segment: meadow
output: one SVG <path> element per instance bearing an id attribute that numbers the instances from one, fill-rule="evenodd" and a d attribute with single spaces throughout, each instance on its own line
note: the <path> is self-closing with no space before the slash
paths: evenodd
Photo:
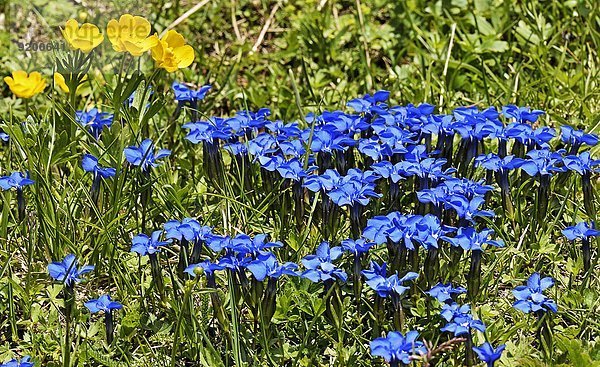
<path id="1" fill-rule="evenodd" d="M 394 1 L 374 0 L 173 0 L 94 2 L 9 0 L 0 4 L 0 248 L 0 366 L 558 366 L 600 366 L 600 288 L 597 220 L 600 116 L 600 4 L 594 1 L 528 2 L 489 0 Z"/>

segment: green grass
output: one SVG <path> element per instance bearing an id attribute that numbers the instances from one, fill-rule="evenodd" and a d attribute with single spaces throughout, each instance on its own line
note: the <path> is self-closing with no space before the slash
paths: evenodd
<path id="1" fill-rule="evenodd" d="M 0 126 L 12 136 L 10 146 L 0 146 L 0 176 L 15 170 L 29 170 L 37 183 L 25 190 L 29 213 L 22 224 L 15 217 L 15 192 L 0 192 L 0 362 L 14 355 L 32 354 L 42 366 L 63 366 L 63 288 L 49 280 L 45 266 L 71 252 L 77 254 L 82 263 L 97 265 L 88 282 L 78 285 L 71 358 L 72 366 L 185 366 L 184 361 L 196 361 L 199 365 L 374 366 L 380 363 L 369 357 L 370 331 L 348 297 L 342 305 L 346 315 L 337 329 L 329 323 L 321 287 L 294 278 L 281 283 L 276 311 L 270 326 L 257 328 L 251 316 L 230 291 L 233 280 L 222 277 L 218 291 L 231 329 L 220 331 L 210 301 L 212 292 L 202 280 L 183 283 L 173 275 L 178 254 L 173 248 L 165 251 L 162 258 L 167 294 L 163 301 L 153 294 L 149 264 L 129 252 L 131 237 L 145 229 L 148 234 L 169 219 L 194 216 L 220 233 L 269 233 L 286 244 L 286 260 L 297 261 L 313 251 L 322 238 L 314 207 L 306 206 L 310 225 L 297 232 L 288 216 L 268 210 L 277 202 L 279 191 L 252 196 L 231 174 L 223 187 L 217 189 L 203 173 L 201 148 L 183 140 L 185 118 L 171 119 L 175 106 L 167 94 L 164 108 L 146 122 L 135 112 L 123 114 L 125 125 L 114 124 L 98 146 L 81 128 L 72 136 L 73 121 L 65 115 L 66 96 L 56 91 L 50 99 L 40 95 L 29 105 L 36 117 L 28 117 L 23 102 L 13 97 L 5 84 L 0 82 Z M 201 115 L 232 116 L 236 110 L 270 107 L 275 119 L 299 120 L 302 113 L 341 109 L 349 99 L 380 89 L 391 90 L 391 101 L 400 104 L 428 102 L 436 105 L 436 112 L 449 112 L 454 106 L 519 104 L 545 110 L 541 123 L 555 127 L 567 123 L 600 134 L 600 71 L 597 51 L 600 47 L 600 8 L 595 1 L 538 2 L 462 1 L 271 1 L 222 0 L 209 2 L 176 27 L 197 50 L 196 62 L 188 69 L 158 78 L 157 94 L 167 91 L 173 79 L 214 86 L 201 108 Z M 503 366 L 546 366 L 535 343 L 534 320 L 511 308 L 511 290 L 535 270 L 552 275 L 558 281 L 551 294 L 561 307 L 554 321 L 554 365 L 589 366 L 600 364 L 599 279 L 595 273 L 585 287 L 579 275 L 583 264 L 574 260 L 578 251 L 559 236 L 562 225 L 588 219 L 572 179 L 556 189 L 546 229 L 532 225 L 532 183 L 514 188 L 515 202 L 519 202 L 517 227 L 502 219 L 489 224 L 509 246 L 485 258 L 482 288 L 488 301 L 478 305 L 476 313 L 489 327 L 478 339 L 507 344 Z M 149 186 L 140 172 L 123 164 L 122 149 L 141 136 L 146 128 L 159 147 L 172 149 L 172 159 L 151 173 L 152 199 L 143 223 L 139 195 Z M 0 5 L 13 10 L 0 25 L 0 67 L 3 76 L 16 69 L 40 70 L 51 81 L 51 68 L 42 62 L 46 55 L 17 53 L 6 41 L 22 35 L 9 29 L 7 20 L 19 18 L 17 1 Z M 109 348 L 104 343 L 102 318 L 88 313 L 82 302 L 107 292 L 126 306 L 118 312 L 116 342 Z M 104 185 L 97 207 L 90 196 L 91 179 L 79 167 L 83 153 L 98 155 L 106 165 L 119 168 L 117 178 Z M 144 12 L 159 32 L 196 3 L 183 1 L 146 3 Z M 96 63 L 92 68 L 103 72 L 109 89 L 94 81 L 90 98 L 79 103 L 113 108 L 116 63 Z M 430 342 L 439 343 L 439 320 L 429 316 L 423 297 L 411 303 L 411 322 Z M 43 16 L 60 23 L 79 12 L 61 2 L 46 8 L 34 1 Z M 128 8 L 100 11 L 97 3 L 90 8 L 88 21 L 103 24 Z M 440 365 L 462 366 L 460 352 L 449 355 Z M 269 29 L 255 51 L 254 46 L 275 5 Z M 350 224 L 344 223 L 336 238 L 346 237 Z M 147 77 L 153 72 L 150 61 L 140 67 Z"/>

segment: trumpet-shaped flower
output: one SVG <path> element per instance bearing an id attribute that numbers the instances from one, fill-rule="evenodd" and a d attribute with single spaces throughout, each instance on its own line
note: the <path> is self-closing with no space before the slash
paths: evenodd
<path id="1" fill-rule="evenodd" d="M 96 139 L 99 137 L 104 127 L 111 127 L 113 120 L 113 115 L 105 112 L 100 112 L 97 108 L 93 108 L 88 111 L 76 111 L 75 117 L 76 121 L 85 127 L 87 127 L 91 135 Z"/>
<path id="2" fill-rule="evenodd" d="M 341 269 L 336 267 L 332 262 L 336 260 L 342 255 L 342 251 L 341 247 L 330 247 L 329 242 L 323 241 L 318 247 L 315 255 L 309 255 L 302 259 L 302 264 L 308 269 L 302 273 L 301 276 L 314 282 L 334 280 L 336 278 L 345 282 L 347 279 L 347 274 Z"/>
<path id="3" fill-rule="evenodd" d="M 513 307 L 525 313 L 544 311 L 548 311 L 557 312 L 557 306 L 555 302 L 543 294 L 543 291 L 553 286 L 555 281 L 550 277 L 541 278 L 540 273 L 534 273 L 529 278 L 526 286 L 518 286 L 513 290 L 513 294 L 517 300 L 513 303 Z"/>
<path id="4" fill-rule="evenodd" d="M 593 221 L 591 225 L 585 222 L 581 222 L 573 226 L 568 227 L 563 230 L 562 229 L 562 233 L 568 240 L 573 241 L 577 239 L 582 239 L 586 240 L 592 237 L 600 236 L 600 230 L 595 229 Z"/>
<path id="5" fill-rule="evenodd" d="M 582 130 L 576 130 L 570 126 L 564 125 L 566 126 L 561 126 L 561 138 L 562 142 L 578 147 L 584 144 L 590 146 L 594 146 L 598 144 L 599 140 L 598 135 L 586 132 Z"/>
<path id="6" fill-rule="evenodd" d="M 145 234 L 140 234 L 133 237 L 132 241 L 131 252 L 137 253 L 141 256 L 150 255 L 160 252 L 160 247 L 166 246 L 171 243 L 168 241 L 161 241 L 160 238 L 163 232 L 162 230 L 154 231 L 150 237 Z"/>
<path id="7" fill-rule="evenodd" d="M 82 280 L 81 276 L 94 270 L 94 266 L 90 265 L 83 266 L 79 268 L 75 255 L 69 253 L 61 262 L 53 262 L 48 265 L 48 271 L 50 276 L 54 279 L 61 282 L 70 287 Z"/>
<path id="8" fill-rule="evenodd" d="M 378 356 L 384 358 L 384 360 L 392 365 L 396 365 L 400 363 L 408 365 L 412 362 L 411 357 L 427 354 L 427 350 L 422 342 L 416 340 L 419 334 L 417 331 L 408 331 L 405 336 L 399 332 L 393 331 L 388 333 L 386 337 L 380 337 L 370 342 L 371 354 L 374 356 Z"/>
<path id="9" fill-rule="evenodd" d="M 526 122 L 532 123 L 536 122 L 541 115 L 545 114 L 545 112 L 541 110 L 532 110 L 527 107 L 518 107 L 514 105 L 507 105 L 502 108 L 502 115 L 507 118 L 513 118 L 517 122 L 521 123 Z"/>
<path id="10" fill-rule="evenodd" d="M 483 245 L 492 245 L 498 247 L 503 247 L 504 245 L 503 240 L 491 240 L 487 238 L 495 232 L 490 229 L 485 229 L 478 233 L 473 227 L 462 227 L 458 229 L 456 237 L 441 236 L 442 239 L 456 247 L 460 247 L 466 251 L 473 251 L 477 250 L 481 251 Z"/>
<path id="11" fill-rule="evenodd" d="M 267 249 L 274 248 L 278 248 L 283 247 L 282 243 L 278 241 L 272 242 L 267 242 L 268 234 L 260 234 L 256 235 L 252 238 L 245 234 L 241 234 L 233 238 L 228 248 L 232 249 L 232 250 L 244 255 L 249 254 L 255 257 L 259 255 L 259 254 L 263 255 L 268 253 Z"/>
<path id="12" fill-rule="evenodd" d="M 348 239 L 342 241 L 341 246 L 343 250 L 351 253 L 357 256 L 368 252 L 371 247 L 376 244 L 373 242 L 368 242 L 364 239 L 361 238 L 356 240 Z"/>
<path id="13" fill-rule="evenodd" d="M 278 278 L 284 275 L 297 276 L 295 270 L 298 266 L 290 261 L 280 265 L 275 256 L 271 253 L 266 253 L 258 256 L 257 259 L 247 264 L 246 267 L 254 276 L 256 280 L 263 281 L 266 277 L 273 278 Z"/>
<path id="14" fill-rule="evenodd" d="M 384 261 L 380 266 L 377 262 L 371 261 L 369 270 L 365 270 L 361 271 L 364 277 L 368 280 L 372 279 L 378 276 L 385 278 L 387 277 L 387 265 Z"/>
<path id="15" fill-rule="evenodd" d="M 97 26 L 89 23 L 85 23 L 80 27 L 78 23 L 75 19 L 69 19 L 66 23 L 64 29 L 61 29 L 63 36 L 71 49 L 76 50 L 80 50 L 86 54 L 90 52 L 100 44 L 104 40 L 104 36 L 100 32 Z"/>
<path id="16" fill-rule="evenodd" d="M 92 313 L 105 312 L 110 312 L 113 310 L 117 310 L 123 308 L 122 304 L 111 299 L 110 295 L 102 295 L 97 299 L 93 299 L 85 303 L 85 307 Z"/>
<path id="17" fill-rule="evenodd" d="M 140 56 L 158 44 L 159 40 L 156 35 L 150 36 L 151 26 L 149 22 L 142 17 L 129 14 L 124 14 L 117 20 L 113 19 L 108 22 L 106 33 L 114 50 L 118 52 L 128 52 L 133 56 Z"/>
<path id="18" fill-rule="evenodd" d="M 14 172 L 10 174 L 12 175 L 0 177 L 0 187 L 4 190 L 9 190 L 13 188 L 20 190 L 25 186 L 34 184 L 34 181 L 29 178 L 29 173 Z"/>
<path id="19" fill-rule="evenodd" d="M 169 72 L 173 72 L 179 69 L 188 67 L 193 61 L 195 56 L 193 48 L 185 43 L 185 40 L 183 36 L 174 30 L 168 30 L 166 34 L 162 37 L 156 45 L 152 47 L 152 56 L 158 68 L 163 68 Z"/>
<path id="20" fill-rule="evenodd" d="M 34 367 L 34 364 L 29 356 L 25 356 L 19 360 L 15 359 L 11 359 L 11 360 L 4 363 L 0 364 L 0 367 Z"/>
<path id="21" fill-rule="evenodd" d="M 392 295 L 399 296 L 403 295 L 409 288 L 403 285 L 405 282 L 413 280 L 418 278 L 418 274 L 413 272 L 408 272 L 403 278 L 399 278 L 397 273 L 394 274 L 386 278 L 378 275 L 371 278 L 366 281 L 366 282 L 380 297 L 385 298 Z"/>
<path id="22" fill-rule="evenodd" d="M 211 89 L 211 85 L 207 85 L 201 86 L 198 90 L 190 89 L 187 84 L 181 83 L 173 82 L 172 86 L 175 96 L 175 101 L 199 101 L 204 99 L 207 92 Z"/>
<path id="23" fill-rule="evenodd" d="M 158 150 L 155 155 L 153 148 L 153 143 L 151 139 L 146 139 L 142 141 L 139 147 L 134 146 L 130 146 L 124 149 L 124 153 L 128 162 L 135 166 L 140 166 L 143 171 L 147 171 L 151 167 L 157 167 L 158 165 L 157 160 L 168 157 L 171 153 L 171 151 L 166 149 L 162 149 Z"/>
<path id="24" fill-rule="evenodd" d="M 46 83 L 39 72 L 31 72 L 30 74 L 21 70 L 13 71 L 11 76 L 4 77 L 4 82 L 8 85 L 10 89 L 17 97 L 26 99 L 31 98 L 44 90 L 46 86 Z"/>
<path id="25" fill-rule="evenodd" d="M 485 363 L 487 367 L 493 367 L 495 362 L 500 358 L 505 348 L 505 345 L 500 345 L 495 349 L 490 343 L 486 342 L 480 346 L 471 348 L 477 355 L 480 360 Z"/>
<path id="26" fill-rule="evenodd" d="M 534 176 L 538 175 L 543 176 L 550 176 L 557 172 L 561 172 L 565 170 L 565 168 L 558 165 L 563 161 L 562 155 L 558 152 L 552 152 L 548 149 L 542 149 L 538 150 L 533 150 L 527 153 L 530 159 L 524 159 L 518 166 L 530 176 Z"/>
<path id="27" fill-rule="evenodd" d="M 592 159 L 592 158 L 589 152 L 584 152 L 578 155 L 570 155 L 563 158 L 563 162 L 565 167 L 569 170 L 575 171 L 582 175 L 588 175 L 594 172 L 600 172 L 600 160 Z"/>
<path id="28" fill-rule="evenodd" d="M 436 298 L 439 302 L 444 303 L 452 299 L 452 295 L 457 294 L 462 294 L 467 292 L 467 289 L 460 287 L 453 287 L 451 283 L 446 284 L 438 283 L 428 291 L 426 293 L 432 297 Z"/>
<path id="29" fill-rule="evenodd" d="M 202 271 L 208 278 L 213 277 L 215 271 L 220 271 L 226 268 L 222 265 L 212 262 L 209 260 L 205 260 L 205 261 L 187 266 L 185 270 L 190 276 L 194 277 L 198 274 L 198 270 Z"/>
<path id="30" fill-rule="evenodd" d="M 444 319 L 448 322 L 440 331 L 447 331 L 453 333 L 455 337 L 461 336 L 470 333 L 470 329 L 475 329 L 485 333 L 486 328 L 482 321 L 480 320 L 473 319 L 469 305 L 460 306 L 455 303 L 450 305 L 446 304 L 443 306 L 441 314 Z"/>
<path id="31" fill-rule="evenodd" d="M 90 154 L 85 154 L 82 160 L 82 166 L 85 172 L 92 172 L 95 176 L 99 176 L 103 178 L 108 178 L 113 177 L 116 173 L 116 168 L 111 168 L 101 167 L 97 158 Z"/>
<path id="32" fill-rule="evenodd" d="M 473 199 L 469 200 L 463 196 L 459 195 L 453 195 L 447 200 L 446 206 L 451 209 L 455 210 L 459 218 L 465 219 L 469 221 L 473 221 L 477 217 L 492 217 L 495 215 L 493 211 L 487 210 L 480 210 L 479 207 L 486 202 L 483 197 L 474 197 Z"/>

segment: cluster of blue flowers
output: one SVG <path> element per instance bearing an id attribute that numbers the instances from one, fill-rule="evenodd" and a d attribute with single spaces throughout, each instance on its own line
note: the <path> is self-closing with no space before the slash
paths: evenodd
<path id="1" fill-rule="evenodd" d="M 208 288 L 217 288 L 217 272 L 224 271 L 235 280 L 231 283 L 256 315 L 259 304 L 269 319 L 274 313 L 277 282 L 283 275 L 300 277 L 323 285 L 327 291 L 339 283 L 352 282 L 356 298 L 360 299 L 363 278 L 379 305 L 390 298 L 394 315 L 404 312 L 403 295 L 416 283 L 423 281 L 430 290 L 426 293 L 441 303 L 442 332 L 471 340 L 472 329 L 484 333 L 486 328 L 482 320 L 475 318 L 470 304 L 457 302 L 459 295 L 466 293 L 472 305 L 477 301 L 483 252 L 490 246 L 499 248 L 505 245 L 485 223 L 497 215 L 489 207 L 493 180 L 499 186 L 505 214 L 511 207 L 511 179 L 524 179 L 510 173 L 518 169 L 538 181 L 538 219 L 543 218 L 547 210 L 551 177 L 577 173 L 581 178 L 586 212 L 591 218 L 593 212 L 591 175 L 600 171 L 600 160 L 596 160 L 582 147 L 597 145 L 599 137 L 568 126 L 561 127 L 559 140 L 556 128 L 534 126 L 544 111 L 509 105 L 499 111 L 493 107 L 481 110 L 474 106 L 457 108 L 449 115 L 434 114 L 435 107 L 428 104 L 400 106 L 388 105 L 389 92 L 382 91 L 349 101 L 347 105 L 355 112 L 331 111 L 306 116 L 307 128 L 296 122 L 270 121 L 270 110 L 242 111 L 229 118 L 198 119 L 198 102 L 204 99 L 211 87 L 207 85 L 197 90 L 176 82 L 172 87 L 178 104 L 176 115 L 186 110 L 192 120 L 183 126 L 187 131 L 186 139 L 194 144 L 202 144 L 204 172 L 208 180 L 219 180 L 225 176 L 223 150 L 232 156 L 231 168 L 245 175 L 246 182 L 261 184 L 265 194 L 280 186 L 283 196 L 291 192 L 298 226 L 304 225 L 304 202 L 319 198 L 324 241 L 298 264 L 279 261 L 278 249 L 284 246 L 282 242 L 270 240 L 267 234 L 220 235 L 194 218 L 170 220 L 149 235 L 141 233 L 132 238 L 130 250 L 140 256 L 149 256 L 153 280 L 162 293 L 162 277 L 159 259 L 161 249 L 178 244 L 179 256 L 178 271 L 182 280 L 204 274 Z M 370 344 L 372 354 L 393 365 L 408 364 L 415 358 L 428 352 L 417 331 L 401 332 L 389 330 L 385 337 L 377 337 Z M 534 273 L 525 285 L 514 289 L 514 309 L 540 314 L 557 312 L 558 304 L 542 293 L 555 282 Z M 172 151 L 157 148 L 152 140 L 146 139 L 123 150 L 126 161 L 147 176 Z M 49 275 L 71 291 L 94 266 L 79 267 L 75 255 L 67 255 L 64 260 L 48 265 Z M 113 115 L 92 109 L 76 112 L 76 119 L 97 141 L 113 122 Z M 600 234 L 593 223 L 581 222 L 562 230 L 568 240 L 582 242 L 586 272 L 591 268 L 590 238 Z M 101 180 L 117 176 L 118 170 L 100 163 L 102 157 L 85 154 L 81 162 L 83 170 L 93 175 L 92 196 L 96 198 Z M 448 249 L 449 279 L 457 284 L 456 270 L 465 251 L 471 257 L 465 288 L 441 282 L 439 251 Z M 109 343 L 112 337 L 112 312 L 124 307 L 107 294 L 84 303 L 91 313 L 104 312 Z M 28 174 L 15 172 L 9 176 L 0 177 L 0 187 L 5 190 L 15 188 L 22 201 L 22 188 L 33 183 Z M 487 342 L 471 349 L 490 367 L 500 358 L 504 345 L 494 348 Z M 347 210 L 350 218 L 350 237 L 337 243 L 333 236 L 335 223 Z M 387 250 L 388 262 L 373 261 L 373 254 L 382 244 Z M 354 265 L 348 276 L 344 252 L 350 254 Z M 221 307 L 217 292 L 210 297 L 214 308 Z M 485 171 L 485 180 L 474 180 L 477 169 Z M 422 269 L 419 263 L 420 250 L 426 253 Z M 497 147 L 493 153 L 485 147 Z M 368 261 L 370 269 L 362 268 Z"/>

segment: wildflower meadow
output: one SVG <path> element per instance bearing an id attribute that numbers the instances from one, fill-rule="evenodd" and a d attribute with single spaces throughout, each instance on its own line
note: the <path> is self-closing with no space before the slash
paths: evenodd
<path id="1" fill-rule="evenodd" d="M 0 367 L 150 366 L 600 366 L 600 227 L 597 223 L 600 160 L 600 59 L 600 6 L 596 1 L 534 2 L 499 1 L 271 0 L 74 2 L 63 0 L 22 2 L 10 0 L 0 5 L 0 71 L 0 318 Z"/>

